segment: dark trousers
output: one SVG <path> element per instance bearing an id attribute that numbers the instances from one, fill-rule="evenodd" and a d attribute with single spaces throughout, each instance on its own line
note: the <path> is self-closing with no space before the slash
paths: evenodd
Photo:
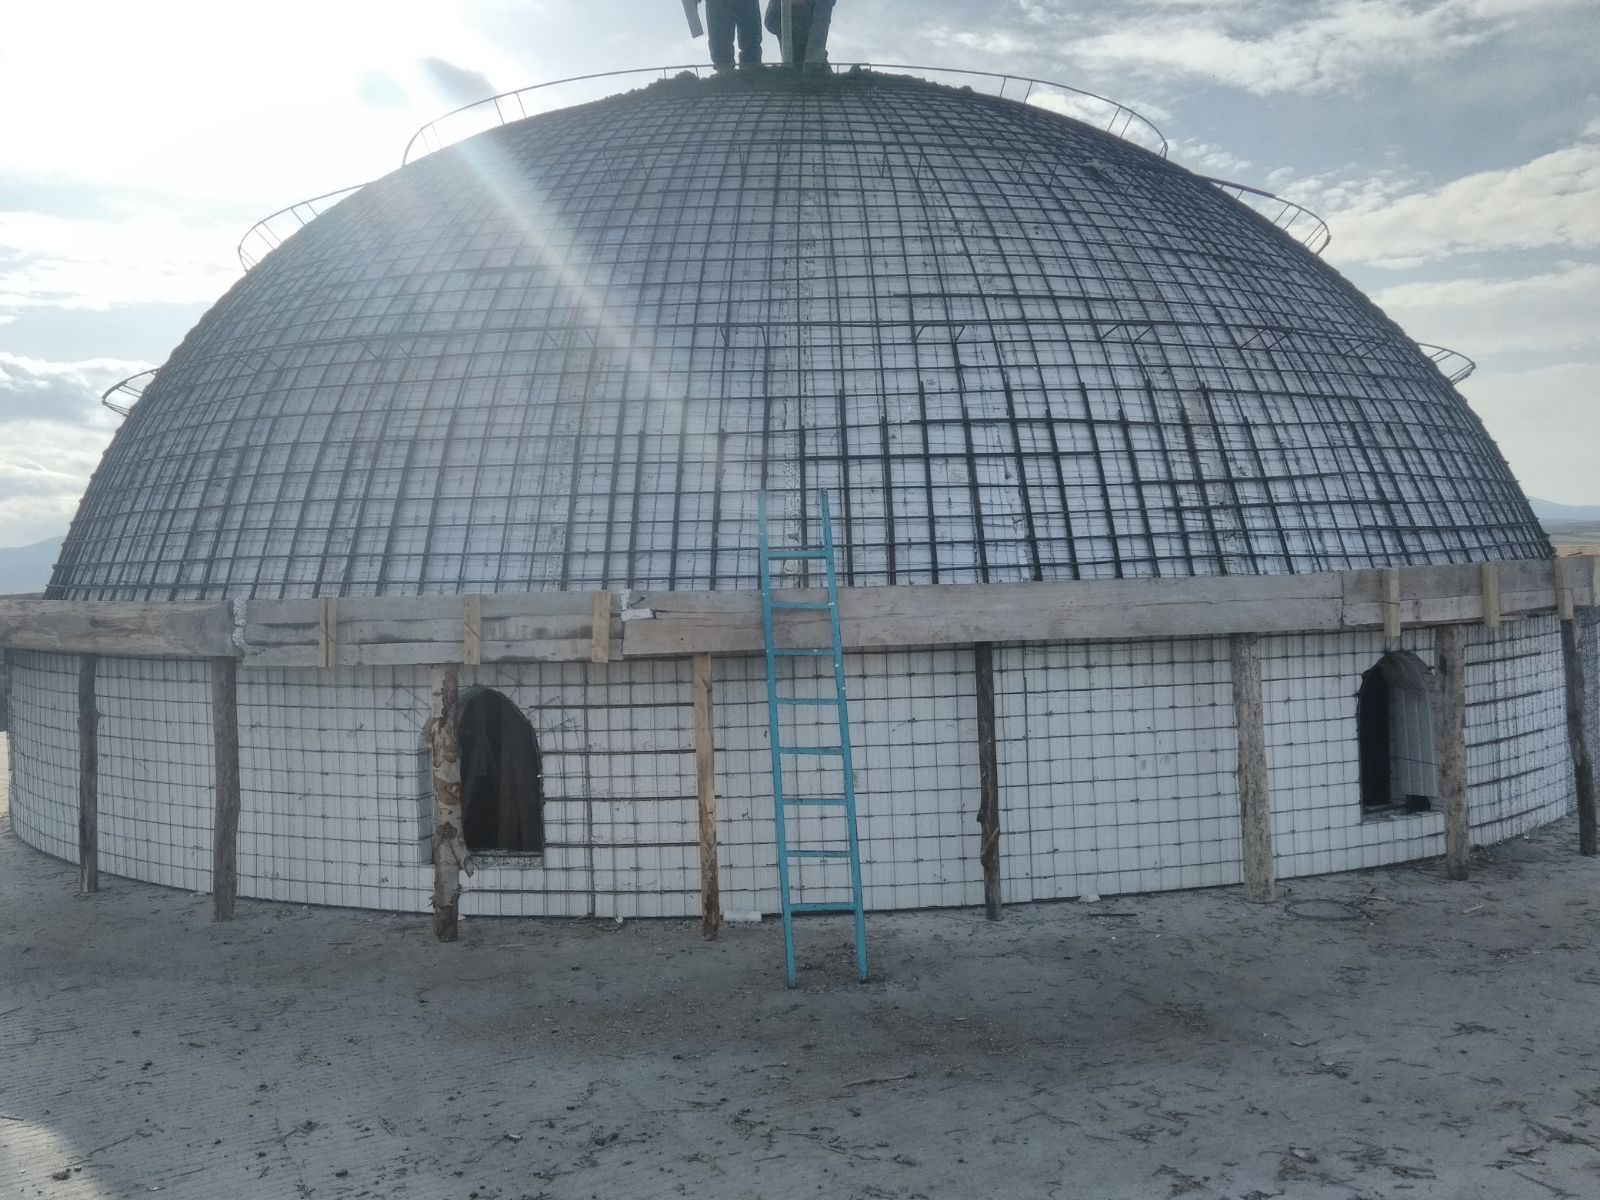
<path id="1" fill-rule="evenodd" d="M 759 0 L 706 0 L 707 29 L 711 59 L 715 65 L 731 65 L 734 61 L 734 47 L 736 34 L 739 47 L 739 61 L 743 63 L 759 63 L 762 59 L 762 26 Z"/>

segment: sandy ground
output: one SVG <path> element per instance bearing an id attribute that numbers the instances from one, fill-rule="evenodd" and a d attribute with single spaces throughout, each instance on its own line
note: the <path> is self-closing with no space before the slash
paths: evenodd
<path id="1" fill-rule="evenodd" d="M 1012 909 L 997 927 L 968 911 L 872 918 L 873 983 L 853 982 L 845 926 L 818 921 L 803 928 L 801 989 L 784 989 L 776 927 L 742 927 L 707 945 L 687 923 L 470 922 L 458 945 L 435 944 L 418 918 L 243 902 L 234 924 L 211 925 L 206 898 L 108 878 L 98 897 L 74 897 L 72 869 L 22 846 L 0 816 L 0 1195 L 7 1197 L 414 1197 L 420 1200 L 623 1200 L 634 1197 L 1117 1198 L 1593 1197 L 1600 1194 L 1600 951 L 1593 941 L 1600 863 L 1577 858 L 1566 825 L 1492 851 L 1467 884 L 1447 884 L 1432 864 L 1291 884 L 1274 906 L 1248 906 L 1234 889 Z"/>

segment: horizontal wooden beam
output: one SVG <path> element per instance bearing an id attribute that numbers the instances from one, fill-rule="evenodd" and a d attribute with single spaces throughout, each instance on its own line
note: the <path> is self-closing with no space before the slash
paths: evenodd
<path id="1" fill-rule="evenodd" d="M 212 658 L 238 655 L 230 609 L 226 603 L 81 601 L 0 599 L 0 644 L 9 649 L 153 658 Z"/>
<path id="2" fill-rule="evenodd" d="M 552 661 L 584 662 L 636 658 L 758 653 L 762 647 L 759 594 L 744 592 L 649 592 L 625 597 L 602 592 L 550 592 L 394 597 L 253 601 L 244 603 L 239 631 L 229 604 L 81 602 L 0 599 L 0 644 L 9 648 L 156 658 L 242 657 L 248 667 L 300 668 Z M 843 643 L 856 650 L 1030 640 L 1056 642 L 1380 630 L 1508 620 L 1598 603 L 1600 568 L 1592 557 L 1498 563 L 1489 589 L 1481 563 L 1294 575 L 842 589 L 839 597 Z M 793 612 L 779 622 L 779 639 L 793 645 L 827 644 L 826 616 Z M 822 592 L 795 591 L 793 599 L 823 599 Z"/>

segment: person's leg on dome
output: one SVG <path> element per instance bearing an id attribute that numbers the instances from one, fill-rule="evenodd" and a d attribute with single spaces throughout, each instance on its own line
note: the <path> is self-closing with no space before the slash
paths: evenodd
<path id="1" fill-rule="evenodd" d="M 762 63 L 762 44 L 763 34 L 762 15 L 759 0 L 729 0 L 735 11 L 734 16 L 736 26 L 739 52 L 739 62 L 741 66 L 756 66 Z"/>
<path id="2" fill-rule="evenodd" d="M 711 60 L 718 73 L 733 69 L 734 61 L 736 22 L 739 0 L 705 0 L 707 33 Z"/>
<path id="3" fill-rule="evenodd" d="M 826 68 L 829 62 L 827 44 L 835 0 L 812 0 L 808 31 L 805 40 L 800 40 L 797 34 L 797 44 L 804 47 L 804 64 L 809 67 Z"/>

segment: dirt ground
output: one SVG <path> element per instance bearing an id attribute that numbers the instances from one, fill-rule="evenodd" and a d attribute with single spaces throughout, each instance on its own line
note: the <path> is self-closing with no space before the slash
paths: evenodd
<path id="1" fill-rule="evenodd" d="M 91 899 L 73 896 L 73 869 L 22 846 L 0 815 L 0 1195 L 8 1197 L 411 1198 L 418 1200 L 628 1200 L 635 1197 L 1068 1198 L 1075 1200 L 1600 1196 L 1600 953 L 1594 938 L 1600 863 L 1575 856 L 1573 829 L 1561 826 L 1484 854 L 1470 883 L 1447 884 L 1433 863 L 1289 884 L 1273 906 L 1249 906 L 1235 889 L 1015 908 L 996 926 L 965 910 L 871 918 L 872 983 L 853 982 L 845 925 L 816 921 L 802 929 L 802 987 L 784 989 L 777 928 L 740 926 L 708 945 L 689 923 L 470 921 L 458 945 L 435 944 L 422 918 L 244 902 L 234 924 L 210 924 L 207 898 L 112 879 Z"/>

